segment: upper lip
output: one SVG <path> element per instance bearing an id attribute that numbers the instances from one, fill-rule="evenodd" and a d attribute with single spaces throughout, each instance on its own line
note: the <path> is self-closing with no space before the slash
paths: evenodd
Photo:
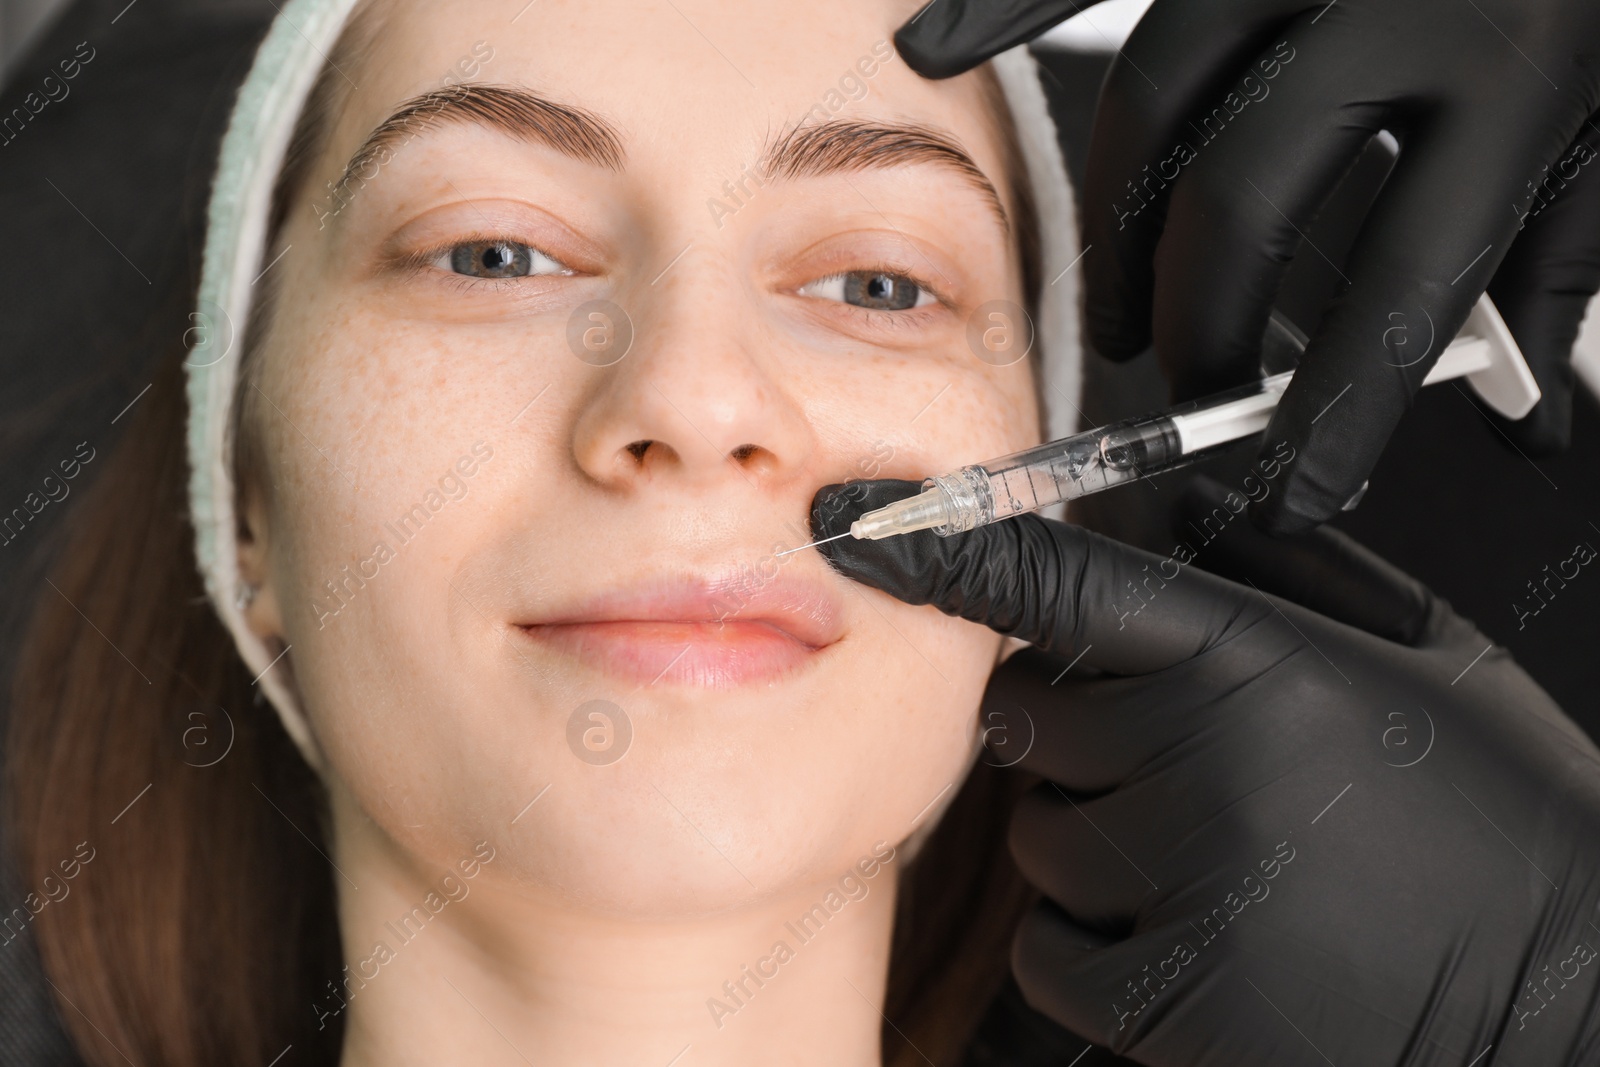
<path id="1" fill-rule="evenodd" d="M 834 643 L 844 634 L 839 594 L 821 582 L 798 575 L 777 575 L 767 579 L 755 570 L 733 573 L 651 576 L 565 606 L 556 606 L 517 623 L 524 628 L 607 622 L 757 622 L 772 626 L 816 650 Z"/>

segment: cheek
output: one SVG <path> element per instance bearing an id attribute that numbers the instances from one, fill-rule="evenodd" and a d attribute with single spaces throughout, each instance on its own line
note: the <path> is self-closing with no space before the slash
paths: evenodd
<path id="1" fill-rule="evenodd" d="M 882 818 L 875 835 L 894 844 L 919 827 L 936 799 L 948 799 L 945 792 L 963 776 L 977 741 L 978 708 L 999 648 L 1000 638 L 987 628 L 947 616 L 931 607 L 912 607 L 871 589 L 861 593 L 884 625 L 873 633 L 877 647 L 858 662 L 858 690 L 875 703 L 851 732 L 872 763 L 860 769 L 863 781 L 870 781 Z M 862 736 L 875 739 L 862 747 Z"/>
<path id="2" fill-rule="evenodd" d="M 492 456 L 508 456 L 511 442 L 537 421 L 537 410 L 517 427 L 511 421 L 558 374 L 579 364 L 554 357 L 561 331 L 537 327 L 514 343 L 459 327 L 422 326 L 379 312 L 321 308 L 309 299 L 303 318 L 283 329 L 284 342 L 268 361 L 258 402 L 267 447 L 273 506 L 274 555 L 286 568 L 286 621 L 291 628 L 327 631 L 316 601 L 352 572 L 367 578 L 376 567 L 384 576 L 446 571 L 462 557 L 484 514 L 498 470 Z M 425 582 L 377 582 L 391 611 L 404 613 L 406 596 L 429 597 Z"/>
<path id="3" fill-rule="evenodd" d="M 1031 359 L 1003 367 L 988 366 L 972 355 L 961 341 L 953 339 L 936 355 L 920 354 L 900 359 L 882 358 L 853 367 L 828 367 L 826 382 L 810 392 L 805 415 L 829 444 L 838 463 L 828 480 L 887 478 L 918 480 L 1030 447 L 1041 440 Z"/>
<path id="4" fill-rule="evenodd" d="M 459 623 L 473 614 L 472 597 L 463 598 L 461 571 L 497 526 L 513 520 L 505 487 L 511 462 L 507 428 L 516 412 L 550 377 L 535 368 L 562 365 L 522 346 L 483 345 L 379 316 L 342 316 L 323 311 L 324 327 L 281 333 L 287 340 L 263 376 L 263 414 L 272 492 L 272 565 L 295 676 L 315 731 L 364 808 L 387 826 L 430 820 L 441 832 L 454 833 L 462 822 L 442 806 L 451 798 L 471 797 L 479 786 L 467 771 L 452 779 L 448 754 L 476 734 L 487 746 L 512 740 L 476 701 L 468 678 L 489 665 Z M 414 785 L 430 778 L 440 785 L 435 795 Z M 525 769 L 505 780 L 521 793 Z M 482 729 L 463 732 L 458 724 L 482 719 Z M 441 855 L 456 855 L 454 842 Z"/>

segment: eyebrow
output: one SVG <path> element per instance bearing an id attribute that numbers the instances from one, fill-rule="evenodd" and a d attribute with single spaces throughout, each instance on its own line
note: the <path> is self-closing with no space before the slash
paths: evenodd
<path id="1" fill-rule="evenodd" d="M 932 164 L 954 170 L 988 200 L 1004 230 L 1011 231 L 1008 216 L 996 189 L 975 161 L 952 136 L 937 128 L 914 122 L 885 123 L 856 120 L 830 120 L 806 126 L 803 121 L 768 145 L 756 170 L 760 176 L 786 178 L 817 177 L 918 164 Z"/>
<path id="2" fill-rule="evenodd" d="M 622 171 L 627 157 L 620 136 L 605 119 L 576 106 L 556 102 L 531 91 L 508 86 L 463 83 L 428 92 L 406 102 L 372 131 L 344 168 L 339 187 L 347 186 L 357 172 L 378 158 L 385 149 L 394 150 L 421 133 L 452 124 L 471 124 L 498 130 L 517 139 L 541 143 L 572 158 L 613 171 Z"/>
<path id="3" fill-rule="evenodd" d="M 557 102 L 525 88 L 495 84 L 463 83 L 424 93 L 405 102 L 368 135 L 346 166 L 337 188 L 343 188 L 387 149 L 392 151 L 421 133 L 447 125 L 470 124 L 498 130 L 517 139 L 539 143 L 580 161 L 619 173 L 626 167 L 626 154 L 621 137 L 608 121 L 582 108 Z M 916 122 L 878 122 L 832 119 L 808 125 L 804 119 L 768 144 L 754 170 L 759 179 L 819 177 L 929 163 L 955 171 L 988 201 L 1003 229 L 1010 233 L 1009 218 L 996 189 L 970 155 L 953 136 L 937 128 Z"/>

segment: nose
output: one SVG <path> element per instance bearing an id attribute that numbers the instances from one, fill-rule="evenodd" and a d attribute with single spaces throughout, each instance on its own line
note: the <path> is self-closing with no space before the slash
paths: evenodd
<path id="1" fill-rule="evenodd" d="M 633 342 L 619 362 L 593 370 L 596 379 L 574 427 L 573 449 L 578 466 L 593 480 L 612 489 L 667 482 L 700 489 L 726 484 L 770 491 L 793 482 L 815 449 L 813 434 L 795 392 L 796 374 L 787 373 L 770 336 L 762 329 L 756 295 L 729 263 L 705 253 L 697 261 L 681 262 L 655 283 L 634 285 L 618 302 L 633 327 Z M 696 256 L 692 247 L 682 259 Z"/>

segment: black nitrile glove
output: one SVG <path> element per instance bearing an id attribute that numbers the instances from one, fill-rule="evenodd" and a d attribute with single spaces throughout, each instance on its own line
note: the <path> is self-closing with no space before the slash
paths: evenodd
<path id="1" fill-rule="evenodd" d="M 1245 498 L 1218 490 L 1192 490 L 1173 555 L 1156 557 L 1070 525 L 1028 515 L 945 540 L 928 531 L 873 543 L 845 538 L 819 547 L 837 570 L 909 603 L 926 604 L 1035 643 L 996 669 L 984 702 L 986 721 L 1004 721 L 1008 747 L 1033 732 L 1022 766 L 1046 779 L 1016 810 L 1010 841 L 1021 870 L 1047 897 L 1020 928 L 1013 969 L 1030 1003 L 1073 1031 L 1141 1063 L 1177 1067 L 1377 1067 L 1404 1064 L 1541 1067 L 1600 1063 L 1600 752 L 1509 657 L 1428 590 L 1331 529 L 1277 542 L 1240 519 Z M 886 481 L 822 489 L 814 504 L 814 535 L 831 536 L 860 514 L 916 490 L 915 483 Z M 1249 578 L 1256 588 L 1196 569 L 1199 559 Z M 1583 567 L 1594 554 L 1580 546 L 1570 564 Z"/>
<path id="2" fill-rule="evenodd" d="M 1570 433 L 1571 351 L 1585 307 L 1600 281 L 1600 2 L 1572 0 L 1156 0 L 1111 66 L 1097 109 L 1082 200 L 1089 341 L 1106 357 L 1127 360 L 1154 344 L 1176 400 L 1192 399 L 1258 377 L 1263 330 L 1288 264 L 1297 255 L 1325 256 L 1301 235 L 1373 134 L 1387 129 L 1401 141 L 1401 154 L 1340 274 L 1343 282 L 1266 434 L 1267 442 L 1288 441 L 1301 457 L 1279 491 L 1251 506 L 1252 519 L 1276 534 L 1305 530 L 1333 516 L 1365 481 L 1420 383 L 1487 284 L 1544 393 L 1538 408 L 1506 432 L 1527 452 L 1565 448 Z M 954 75 L 1093 4 L 1071 0 L 936 0 L 896 33 L 897 47 L 912 68 L 934 77 Z"/>

